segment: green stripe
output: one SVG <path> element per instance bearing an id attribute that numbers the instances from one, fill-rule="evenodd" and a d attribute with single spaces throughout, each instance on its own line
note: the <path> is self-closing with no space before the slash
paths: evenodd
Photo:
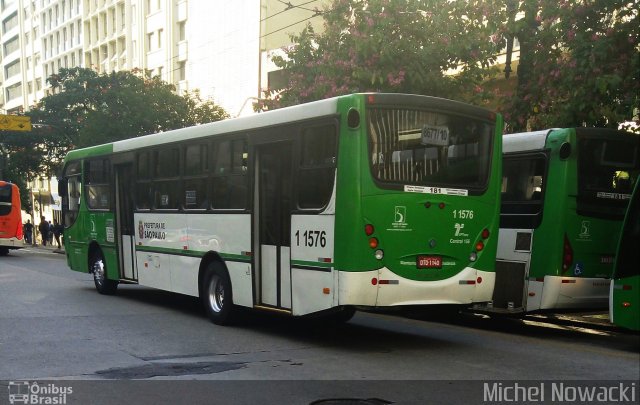
<path id="1" fill-rule="evenodd" d="M 295 260 L 291 260 L 291 264 L 294 268 L 296 265 L 301 266 L 309 266 L 314 267 L 329 268 L 333 267 L 334 263 L 319 262 L 311 261 Z"/>
<path id="2" fill-rule="evenodd" d="M 169 248 L 156 247 L 146 246 L 141 246 L 136 246 L 136 251 L 158 253 L 192 257 L 202 257 L 208 252 L 190 250 Z M 217 252 L 223 259 L 230 261 L 247 262 L 251 262 L 251 257 L 246 255 Z"/>

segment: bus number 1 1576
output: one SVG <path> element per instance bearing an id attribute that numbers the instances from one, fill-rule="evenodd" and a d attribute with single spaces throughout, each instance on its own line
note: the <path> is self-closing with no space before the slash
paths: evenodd
<path id="1" fill-rule="evenodd" d="M 305 230 L 301 235 L 299 230 L 295 232 L 296 244 L 298 246 L 302 246 L 309 247 L 326 247 L 326 231 L 310 230 Z"/>

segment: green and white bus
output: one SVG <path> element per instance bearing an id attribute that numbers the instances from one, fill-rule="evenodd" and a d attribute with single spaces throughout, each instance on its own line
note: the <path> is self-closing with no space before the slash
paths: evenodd
<path id="1" fill-rule="evenodd" d="M 619 242 L 611 285 L 610 298 L 610 321 L 616 325 L 636 331 L 640 330 L 640 186 L 640 182 L 636 182 L 635 189 L 626 215 Z"/>
<path id="2" fill-rule="evenodd" d="M 354 306 L 379 307 L 432 304 L 468 304 L 492 299 L 499 216 L 502 116 L 464 103 L 417 95 L 391 94 L 354 94 L 235 119 L 160 133 L 73 151 L 66 157 L 61 181 L 67 260 L 72 270 L 93 273 L 97 291 L 107 294 L 114 293 L 118 283 L 133 283 L 201 298 L 212 321 L 222 324 L 230 321 L 238 306 L 302 315 L 324 311 L 351 314 Z"/>
<path id="3" fill-rule="evenodd" d="M 594 128 L 566 128 L 505 135 L 503 141 L 502 203 L 495 290 L 487 309 L 497 312 L 520 313 L 542 310 L 593 308 L 606 308 L 608 304 L 609 287 L 618 237 L 634 183 L 640 171 L 639 147 L 640 136 L 623 131 Z"/>

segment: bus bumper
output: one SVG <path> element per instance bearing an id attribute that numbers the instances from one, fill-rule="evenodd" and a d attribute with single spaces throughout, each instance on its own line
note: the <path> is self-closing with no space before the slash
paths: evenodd
<path id="1" fill-rule="evenodd" d="M 385 268 L 373 271 L 361 272 L 339 271 L 339 305 L 356 305 L 381 307 L 411 305 L 449 304 L 467 304 L 490 301 L 492 296 L 495 280 L 495 273 L 482 271 L 467 267 L 453 277 L 445 280 L 433 281 L 416 281 L 401 277 Z"/>
<path id="2" fill-rule="evenodd" d="M 545 276 L 543 282 L 529 280 L 529 293 L 533 289 L 542 291 L 539 308 L 527 308 L 528 311 L 539 309 L 606 309 L 609 303 L 610 280 L 601 278 L 583 278 L 551 276 Z M 535 284 L 542 284 L 541 288 Z"/>
<path id="3" fill-rule="evenodd" d="M 25 240 L 14 237 L 12 238 L 0 239 L 0 247 L 5 247 L 11 249 L 17 249 L 24 248 L 25 246 L 24 241 Z"/>

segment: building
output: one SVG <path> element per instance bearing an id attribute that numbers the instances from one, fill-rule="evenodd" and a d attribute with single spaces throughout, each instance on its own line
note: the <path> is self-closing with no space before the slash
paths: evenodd
<path id="1" fill-rule="evenodd" d="M 0 113 L 19 113 L 27 110 L 51 91 L 46 79 L 63 68 L 80 67 L 91 68 L 101 73 L 139 68 L 147 70 L 175 86 L 178 94 L 198 89 L 202 98 L 212 100 L 234 116 L 252 114 L 252 104 L 278 75 L 268 56 L 290 43 L 289 34 L 299 32 L 308 23 L 314 23 L 316 29 L 321 29 L 322 16 L 319 12 L 330 0 L 237 0 L 232 1 L 210 0 L 0 0 L 0 90 Z M 34 208 L 51 220 L 58 214 L 53 203 L 56 186 L 52 188 L 50 179 L 42 178 L 33 185 Z"/>

